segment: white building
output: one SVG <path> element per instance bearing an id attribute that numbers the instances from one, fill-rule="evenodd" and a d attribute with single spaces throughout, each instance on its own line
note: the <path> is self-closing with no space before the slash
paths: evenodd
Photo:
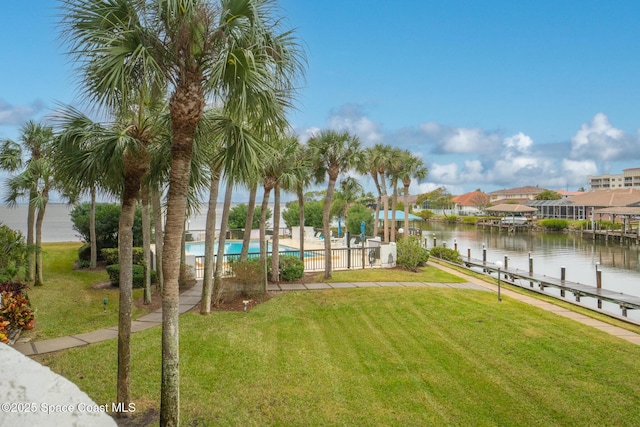
<path id="1" fill-rule="evenodd" d="M 623 188 L 640 188 L 640 168 L 627 168 L 629 169 L 624 169 L 622 174 L 607 174 L 595 176 L 588 176 L 589 186 L 590 190 Z"/>

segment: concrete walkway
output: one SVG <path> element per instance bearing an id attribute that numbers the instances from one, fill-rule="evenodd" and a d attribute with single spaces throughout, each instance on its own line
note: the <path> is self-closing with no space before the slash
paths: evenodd
<path id="1" fill-rule="evenodd" d="M 441 265 L 430 263 L 430 265 L 439 268 L 468 281 L 464 283 L 391 282 L 354 282 L 332 283 L 287 284 L 269 285 L 268 291 L 326 290 L 331 289 L 359 288 L 370 287 L 409 287 L 424 286 L 458 288 L 491 291 L 497 292 L 497 286 Z M 116 338 L 118 334 L 118 326 L 96 330 L 96 331 L 40 341 L 21 343 L 15 343 L 14 348 L 27 356 L 38 355 L 81 346 Z M 577 321 L 638 345 L 640 345 L 640 335 L 541 300 L 502 288 L 501 294 L 508 297 Z M 203 281 L 199 280 L 193 287 L 180 294 L 179 307 L 180 314 L 190 310 L 200 302 Z M 132 333 L 160 325 L 162 321 L 162 308 L 132 321 Z"/>

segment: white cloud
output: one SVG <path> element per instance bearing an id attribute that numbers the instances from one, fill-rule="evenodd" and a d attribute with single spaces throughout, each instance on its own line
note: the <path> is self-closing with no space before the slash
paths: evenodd
<path id="1" fill-rule="evenodd" d="M 343 106 L 339 109 L 331 114 L 327 121 L 328 127 L 337 130 L 344 131 L 348 131 L 356 135 L 360 138 L 362 144 L 366 146 L 370 146 L 377 143 L 381 143 L 383 139 L 383 135 L 380 130 L 380 124 L 374 122 L 364 115 L 359 106 L 349 104 Z"/>
<path id="2" fill-rule="evenodd" d="M 43 103 L 38 100 L 29 105 L 10 105 L 0 98 L 0 125 L 20 125 L 29 119 L 43 111 L 44 107 Z"/>
<path id="3" fill-rule="evenodd" d="M 427 122 L 419 125 L 419 130 L 428 140 L 436 145 L 434 152 L 439 153 L 461 154 L 476 153 L 484 150 L 493 151 L 499 147 L 500 135 L 496 132 L 489 132 L 479 128 L 463 128 L 446 126 L 433 122 Z"/>
<path id="4" fill-rule="evenodd" d="M 597 159 L 603 161 L 621 160 L 631 155 L 638 156 L 638 142 L 621 130 L 616 128 L 611 125 L 607 116 L 602 113 L 597 113 L 589 123 L 584 123 L 571 140 L 571 158 L 580 160 L 585 159 Z"/>
<path id="5" fill-rule="evenodd" d="M 505 157 L 510 158 L 518 154 L 526 154 L 530 153 L 530 150 L 533 145 L 533 141 L 530 137 L 526 135 L 521 132 L 510 137 L 506 138 L 503 142 L 505 149 Z"/>

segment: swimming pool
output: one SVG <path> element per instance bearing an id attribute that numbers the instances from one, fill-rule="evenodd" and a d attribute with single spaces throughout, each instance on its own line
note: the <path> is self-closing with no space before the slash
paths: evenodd
<path id="1" fill-rule="evenodd" d="M 205 252 L 204 250 L 205 244 L 201 241 L 196 242 L 187 242 L 185 246 L 185 250 L 192 255 L 197 256 L 204 256 Z M 225 255 L 233 255 L 240 254 L 242 249 L 242 241 L 225 241 Z M 260 244 L 258 240 L 250 240 L 249 253 L 256 253 L 260 252 Z M 299 252 L 298 248 L 291 247 L 283 245 L 279 245 L 279 252 L 287 252 L 294 251 Z M 217 254 L 218 246 L 218 242 L 216 242 L 214 246 L 214 254 Z M 271 242 L 268 242 L 268 251 L 272 251 L 272 246 Z M 304 256 L 307 256 L 306 252 Z"/>

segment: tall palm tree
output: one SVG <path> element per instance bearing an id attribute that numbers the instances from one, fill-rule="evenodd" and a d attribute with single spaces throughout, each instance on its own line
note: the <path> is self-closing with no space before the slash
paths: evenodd
<path id="1" fill-rule="evenodd" d="M 52 183 L 52 169 L 50 165 L 50 154 L 54 139 L 54 133 L 52 128 L 30 120 L 23 124 L 20 130 L 19 142 L 8 139 L 3 140 L 0 149 L 0 168 L 17 174 L 8 181 L 9 192 L 4 200 L 11 205 L 16 203 L 18 199 L 26 196 L 29 202 L 27 221 L 27 244 L 30 249 L 28 256 L 27 280 L 34 280 L 35 285 L 42 285 L 42 264 L 40 247 L 42 223 L 48 199 L 48 192 Z"/>
<path id="2" fill-rule="evenodd" d="M 364 161 L 358 162 L 360 172 L 367 173 L 372 177 L 378 193 L 378 197 L 376 205 L 374 228 L 374 235 L 378 236 L 380 204 L 383 204 L 383 238 L 385 242 L 389 242 L 389 220 L 388 216 L 389 202 L 387 192 L 387 171 L 389 170 L 392 147 L 384 144 L 377 144 L 365 150 Z"/>
<path id="3" fill-rule="evenodd" d="M 403 182 L 404 206 L 404 240 L 408 240 L 409 212 L 409 205 L 408 201 L 409 189 L 412 179 L 416 179 L 420 181 L 427 177 L 428 171 L 427 167 L 425 167 L 422 159 L 413 155 L 408 151 L 404 150 L 402 156 L 403 158 L 402 163 L 403 167 L 399 171 L 397 177 Z"/>
<path id="4" fill-rule="evenodd" d="M 362 197 L 364 190 L 363 186 L 356 178 L 348 176 L 340 181 L 339 188 L 334 195 L 334 198 L 331 209 L 331 215 L 346 219 L 347 212 L 350 207 L 354 205 L 357 200 Z"/>
<path id="5" fill-rule="evenodd" d="M 284 107 L 288 105 L 295 75 L 301 70 L 300 51 L 290 31 L 281 31 L 271 0 L 222 0 L 217 7 L 204 0 L 64 0 L 66 36 L 81 66 L 88 64 L 86 71 L 99 71 L 106 78 L 89 80 L 90 98 L 98 103 L 116 106 L 137 87 L 148 81 L 161 81 L 170 85 L 171 141 L 171 157 L 163 255 L 163 353 L 160 421 L 162 425 L 177 425 L 179 420 L 178 285 L 180 267 L 181 239 L 184 229 L 189 178 L 194 139 L 198 125 L 202 118 L 208 96 L 212 94 L 229 114 L 237 118 L 256 117 L 267 127 L 285 123 Z M 243 151 L 251 150 L 256 147 L 242 146 Z"/>
<path id="6" fill-rule="evenodd" d="M 315 171 L 316 182 L 321 183 L 328 179 L 327 191 L 323 211 L 323 229 L 325 253 L 325 268 L 324 277 L 327 279 L 331 278 L 332 267 L 331 258 L 330 217 L 330 209 L 336 182 L 340 174 L 348 171 L 354 166 L 360 154 L 360 144 L 358 138 L 346 132 L 339 132 L 331 130 L 324 130 L 309 139 L 307 144 Z"/>
<path id="7" fill-rule="evenodd" d="M 304 146 L 298 142 L 295 154 L 292 158 L 293 162 L 292 169 L 293 175 L 292 179 L 283 182 L 283 189 L 295 192 L 298 200 L 299 216 L 299 252 L 300 259 L 304 262 L 305 220 L 304 206 L 305 202 L 304 191 L 311 184 L 312 178 L 312 171 L 311 164 L 308 152 Z"/>
<path id="8" fill-rule="evenodd" d="M 391 242 L 395 242 L 396 226 L 396 211 L 398 192 L 398 187 L 400 179 L 399 176 L 404 166 L 403 163 L 403 151 L 398 148 L 392 148 L 389 155 L 387 169 L 388 167 L 388 176 L 392 189 L 391 214 L 391 226 L 389 232 L 389 239 Z"/>
<path id="9" fill-rule="evenodd" d="M 127 115 L 125 111 L 119 111 L 115 123 L 104 126 L 94 122 L 76 109 L 69 107 L 58 112 L 55 119 L 62 129 L 62 133 L 57 149 L 57 160 L 67 171 L 67 181 L 81 181 L 87 177 L 98 175 L 106 177 L 105 183 L 113 193 L 120 195 L 121 209 L 118 230 L 118 260 L 120 268 L 118 348 L 118 383 L 117 392 L 119 401 L 128 403 L 130 399 L 130 342 L 132 309 L 133 263 L 133 224 L 139 195 L 143 180 L 150 167 L 151 157 L 149 149 L 157 130 L 153 121 L 144 115 L 140 116 L 137 111 L 132 115 Z"/>

